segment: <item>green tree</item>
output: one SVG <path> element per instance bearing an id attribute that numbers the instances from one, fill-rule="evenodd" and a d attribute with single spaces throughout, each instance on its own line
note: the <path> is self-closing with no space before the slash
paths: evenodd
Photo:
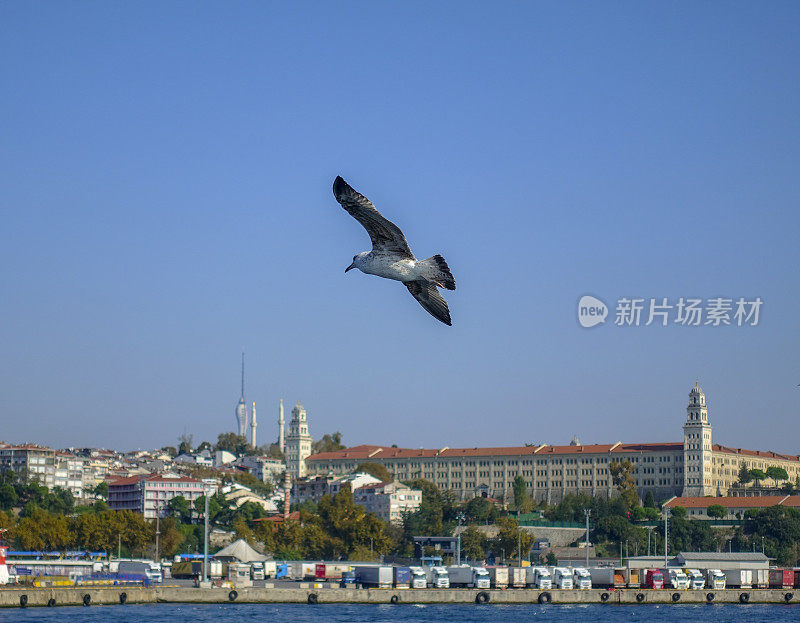
<path id="1" fill-rule="evenodd" d="M 0 509 L 9 510 L 15 506 L 18 500 L 18 496 L 13 486 L 8 483 L 3 483 L 0 487 Z"/>
<path id="2" fill-rule="evenodd" d="M 108 499 L 108 481 L 102 481 L 95 486 L 93 490 L 94 496 L 103 499 Z"/>
<path id="3" fill-rule="evenodd" d="M 161 451 L 164 452 L 173 458 L 177 456 L 178 454 L 177 448 L 172 446 L 165 446 L 161 448 Z"/>
<path id="4" fill-rule="evenodd" d="M 738 482 L 743 485 L 745 485 L 753 480 L 753 478 L 749 470 L 744 462 L 741 462 L 739 471 L 738 476 Z"/>
<path id="5" fill-rule="evenodd" d="M 687 512 L 686 508 L 679 506 L 675 506 L 670 509 L 672 518 L 686 518 Z"/>
<path id="6" fill-rule="evenodd" d="M 524 512 L 528 499 L 526 484 L 523 476 L 517 475 L 513 481 L 514 504 L 518 513 Z"/>
<path id="7" fill-rule="evenodd" d="M 766 476 L 771 479 L 777 485 L 778 481 L 783 481 L 788 480 L 789 477 L 787 472 L 784 468 L 775 466 L 769 466 L 766 471 Z"/>
<path id="8" fill-rule="evenodd" d="M 342 444 L 342 433 L 338 431 L 332 434 L 324 434 L 322 438 L 312 444 L 312 454 L 327 452 L 331 452 L 341 450 L 346 448 L 346 446 Z"/>
<path id="9" fill-rule="evenodd" d="M 247 441 L 245 437 L 232 432 L 228 432 L 219 434 L 217 443 L 215 447 L 216 451 L 226 451 L 238 456 L 245 455 L 250 455 L 257 452 Z"/>
<path id="10" fill-rule="evenodd" d="M 511 552 L 518 552 L 520 544 L 521 546 L 521 555 L 522 559 L 526 559 L 534 541 L 533 534 L 520 528 L 516 519 L 509 517 L 501 517 L 495 522 L 498 529 L 498 534 L 492 541 L 493 548 L 497 551 L 502 550 L 508 558 Z"/>
<path id="11" fill-rule="evenodd" d="M 461 546 L 462 558 L 474 561 L 479 561 L 485 559 L 487 540 L 485 534 L 473 525 L 469 525 L 461 534 Z"/>
<path id="12" fill-rule="evenodd" d="M 756 486 L 760 486 L 762 480 L 767 479 L 767 474 L 763 471 L 759 469 L 751 469 L 750 474 L 751 478 L 756 481 Z"/>
<path id="13" fill-rule="evenodd" d="M 649 489 L 646 493 L 643 506 L 646 508 L 656 508 L 653 492 Z"/>
<path id="14" fill-rule="evenodd" d="M 548 566 L 557 566 L 558 564 L 558 560 L 554 552 L 550 551 L 548 551 L 545 561 Z"/>
<path id="15" fill-rule="evenodd" d="M 609 471 L 612 477 L 612 482 L 619 492 L 619 496 L 629 512 L 638 505 L 639 500 L 635 480 L 632 474 L 633 470 L 633 465 L 629 460 L 624 460 L 619 462 L 613 461 L 609 464 Z"/>
<path id="16" fill-rule="evenodd" d="M 169 516 L 174 517 L 181 523 L 187 523 L 191 520 L 192 512 L 192 507 L 191 502 L 182 496 L 179 495 L 172 498 L 166 504 Z"/>
<path id="17" fill-rule="evenodd" d="M 392 482 L 394 479 L 392 475 L 384 465 L 373 462 L 365 462 L 358 465 L 355 472 L 361 472 L 369 474 L 379 479 L 384 482 Z"/>
<path id="18" fill-rule="evenodd" d="M 494 503 L 487 499 L 482 497 L 474 497 L 463 505 L 463 509 L 468 521 L 486 524 L 493 522 L 499 516 L 499 512 L 497 507 Z"/>
<path id="19" fill-rule="evenodd" d="M 724 506 L 717 504 L 708 506 L 706 513 L 709 517 L 714 518 L 721 519 L 728 515 L 727 509 Z"/>
<path id="20" fill-rule="evenodd" d="M 190 454 L 192 451 L 192 446 L 193 436 L 190 434 L 184 433 L 178 438 L 179 444 L 177 450 L 177 455 L 184 454 Z"/>
<path id="21" fill-rule="evenodd" d="M 384 531 L 384 524 L 375 515 L 366 513 L 364 507 L 354 503 L 351 489 L 349 484 L 345 484 L 335 496 L 324 495 L 318 504 L 319 516 L 322 528 L 329 537 L 341 544 L 339 554 L 350 555 L 356 546 L 372 546 L 374 552 L 384 553 L 389 551 L 390 542 Z"/>

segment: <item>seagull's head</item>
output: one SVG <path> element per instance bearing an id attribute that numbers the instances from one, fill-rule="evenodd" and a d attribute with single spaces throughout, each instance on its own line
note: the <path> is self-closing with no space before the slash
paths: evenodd
<path id="1" fill-rule="evenodd" d="M 368 252 L 361 252 L 353 257 L 352 263 L 345 269 L 345 273 L 354 268 L 360 268 L 362 264 L 362 260 L 370 253 Z"/>

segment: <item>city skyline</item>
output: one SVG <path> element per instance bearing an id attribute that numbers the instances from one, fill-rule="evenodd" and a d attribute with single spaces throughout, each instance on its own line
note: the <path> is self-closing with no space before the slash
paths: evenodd
<path id="1" fill-rule="evenodd" d="M 5 3 L 0 9 L 0 47 L 7 91 L 0 104 L 5 149 L 0 154 L 3 214 L 0 288 L 0 407 L 5 441 L 122 448 L 174 445 L 183 432 L 211 442 L 234 427 L 241 345 L 247 349 L 247 400 L 260 408 L 259 442 L 274 441 L 277 400 L 304 400 L 313 438 L 339 430 L 348 446 L 366 443 L 419 447 L 567 443 L 576 433 L 585 442 L 678 441 L 687 389 L 698 379 L 708 397 L 716 437 L 733 446 L 797 454 L 800 367 L 799 342 L 800 190 L 795 169 L 800 161 L 799 4 L 779 1 L 764 7 L 740 2 L 697 5 L 487 5 L 367 4 L 300 6 L 245 3 L 228 6 Z M 340 174 L 404 229 L 418 258 L 442 253 L 459 282 L 448 296 L 454 327 L 437 326 L 402 288 L 343 270 L 369 241 L 331 196 L 331 183 Z M 758 326 L 616 326 L 617 300 L 762 299 Z M 609 305 L 605 324 L 581 327 L 575 307 L 587 294 Z"/>

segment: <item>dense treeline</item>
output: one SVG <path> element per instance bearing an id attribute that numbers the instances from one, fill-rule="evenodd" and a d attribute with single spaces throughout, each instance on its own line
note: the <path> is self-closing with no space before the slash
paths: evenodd
<path id="1" fill-rule="evenodd" d="M 430 481 L 419 479 L 405 483 L 424 492 L 419 510 L 404 515 L 401 527 L 387 525 L 355 503 L 349 486 L 345 486 L 334 496 L 325 496 L 317 503 L 307 502 L 297 507 L 299 519 L 261 521 L 267 515 L 261 506 L 249 501 L 236 508 L 219 493 L 209 498 L 209 518 L 212 528 L 226 529 L 279 559 L 374 559 L 384 554 L 413 556 L 413 536 L 450 536 L 461 522 L 464 559 L 527 558 L 537 529 L 520 530 L 516 518 L 492 501 L 479 497 L 460 504 L 451 491 L 441 491 Z M 52 550 L 82 549 L 113 551 L 120 547 L 123 554 L 154 555 L 155 524 L 130 511 L 112 511 L 99 499 L 94 506 L 76 507 L 68 491 L 52 490 L 4 475 L 0 483 L 0 509 L 16 508 L 16 515 L 0 510 L 0 527 L 9 529 L 5 539 L 21 549 Z M 611 498 L 594 498 L 585 494 L 567 495 L 557 505 L 538 504 L 527 496 L 523 481 L 514 483 L 514 508 L 525 511 L 539 511 L 545 520 L 583 522 L 587 508 L 591 514 L 591 539 L 599 556 L 635 555 L 647 553 L 649 539 L 651 553 L 664 552 L 664 533 L 659 506 L 649 493 L 641 506 L 631 476 L 632 465 L 624 463 L 612 464 L 611 473 L 619 494 Z M 681 551 L 762 551 L 782 565 L 795 565 L 800 557 L 800 511 L 782 506 L 746 512 L 744 525 L 729 529 L 714 529 L 706 522 L 687 519 L 685 509 L 673 507 L 669 523 L 668 550 L 671 556 Z M 168 516 L 160 521 L 160 553 L 166 557 L 180 552 L 195 553 L 202 550 L 204 497 L 191 502 L 178 496 L 167 503 Z"/>

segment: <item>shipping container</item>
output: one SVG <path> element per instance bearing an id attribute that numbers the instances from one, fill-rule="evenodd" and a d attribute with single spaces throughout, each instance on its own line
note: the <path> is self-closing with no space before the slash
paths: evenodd
<path id="1" fill-rule="evenodd" d="M 398 566 L 400 567 L 394 567 L 394 587 L 401 589 L 405 589 L 410 588 L 411 582 L 411 572 L 409 567 Z"/>
<path id="2" fill-rule="evenodd" d="M 527 570 L 530 567 L 509 567 L 509 587 L 518 588 L 525 588 L 526 584 Z"/>
<path id="3" fill-rule="evenodd" d="M 326 563 L 316 563 L 315 568 L 315 579 L 324 581 L 327 580 L 341 580 L 342 572 L 352 570 L 349 564 Z"/>
<path id="4" fill-rule="evenodd" d="M 594 567 L 588 569 L 591 577 L 593 587 L 598 588 L 610 588 L 615 586 L 615 577 L 614 569 L 610 567 Z"/>
<path id="5" fill-rule="evenodd" d="M 508 567 L 502 566 L 490 566 L 486 568 L 489 573 L 491 584 L 493 588 L 502 589 L 507 588 L 509 579 Z"/>
<path id="6" fill-rule="evenodd" d="M 394 572 L 392 567 L 388 566 L 379 566 L 357 566 L 352 569 L 356 574 L 356 582 L 367 587 L 391 588 L 394 580 Z"/>
<path id="7" fill-rule="evenodd" d="M 753 570 L 741 569 L 723 569 L 722 571 L 726 577 L 726 587 L 731 588 L 752 588 L 753 584 Z"/>
<path id="8" fill-rule="evenodd" d="M 776 568 L 769 568 L 769 587 L 772 588 L 782 589 L 787 588 L 793 588 L 794 582 L 794 573 L 792 569 Z"/>
<path id="9" fill-rule="evenodd" d="M 769 584 L 769 569 L 754 569 L 753 572 L 753 583 L 755 588 L 768 588 Z"/>

